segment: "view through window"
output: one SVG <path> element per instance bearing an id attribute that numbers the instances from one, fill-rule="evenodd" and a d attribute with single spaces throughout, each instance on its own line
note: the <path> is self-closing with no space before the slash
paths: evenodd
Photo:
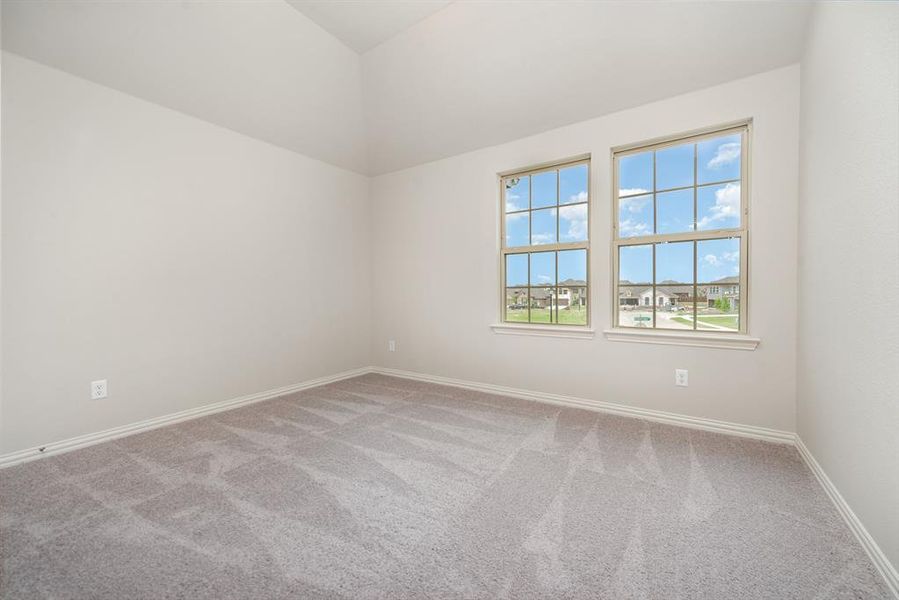
<path id="1" fill-rule="evenodd" d="M 502 239 L 503 318 L 506 322 L 551 324 L 583 326 L 589 323 L 589 294 L 588 271 L 589 229 L 589 158 L 503 176 L 501 181 L 503 214 Z"/>
<path id="2" fill-rule="evenodd" d="M 613 238 L 613 256 L 617 274 L 614 293 L 616 326 L 713 332 L 745 332 L 748 216 L 745 183 L 749 125 L 745 124 L 685 138 L 681 138 L 615 151 L 613 159 L 615 180 Z"/>

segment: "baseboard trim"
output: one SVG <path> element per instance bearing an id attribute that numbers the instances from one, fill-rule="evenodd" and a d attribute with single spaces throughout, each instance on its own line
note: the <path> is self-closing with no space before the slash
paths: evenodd
<path id="1" fill-rule="evenodd" d="M 804 461 L 815 476 L 847 525 L 866 552 L 894 596 L 899 600 L 899 574 L 867 530 L 806 446 L 797 433 L 795 440 L 796 447 Z"/>
<path id="2" fill-rule="evenodd" d="M 286 386 L 218 402 L 105 430 L 10 453 L 0 456 L 0 468 L 8 467 L 41 458 L 70 451 L 168 425 L 232 409 L 361 375 L 371 372 L 371 367 L 363 367 Z"/>
<path id="3" fill-rule="evenodd" d="M 608 402 L 548 393 L 444 377 L 382 367 L 372 367 L 370 371 L 386 375 L 457 387 L 535 401 L 580 408 L 619 415 L 639 418 L 656 422 L 780 443 L 793 444 L 795 439 L 795 434 L 790 432 L 711 419 L 690 416 L 662 411 L 641 408 Z"/>

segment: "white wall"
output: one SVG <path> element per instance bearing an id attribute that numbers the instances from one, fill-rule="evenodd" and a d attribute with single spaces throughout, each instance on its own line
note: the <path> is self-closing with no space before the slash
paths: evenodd
<path id="1" fill-rule="evenodd" d="M 800 193 L 800 292 L 798 382 L 798 432 L 812 453 L 894 565 L 899 565 L 899 408 L 899 246 L 899 6 L 895 3 L 822 3 L 816 6 L 810 25 L 802 70 Z"/>
<path id="2" fill-rule="evenodd" d="M 797 251 L 796 247 L 799 68 L 792 66 L 555 130 L 546 133 L 374 178 L 372 182 L 374 324 L 372 342 L 374 364 L 438 375 L 575 396 L 792 431 L 795 425 Z M 598 330 L 610 326 L 610 147 L 736 120 L 753 116 L 749 333 L 763 340 L 754 352 L 608 342 Z M 498 172 L 588 152 L 593 154 L 592 258 L 591 263 L 593 317 L 598 333 L 594 340 L 540 338 L 496 335 L 488 326 L 499 320 L 498 215 Z M 690 369 L 690 388 L 674 387 L 674 368 Z M 387 352 L 387 339 L 397 340 L 397 352 Z"/>
<path id="3" fill-rule="evenodd" d="M 3 0 L 3 49 L 89 80 L 318 159 L 363 173 L 367 165 L 362 99 L 362 81 L 360 57 L 302 13 L 283 1 L 211 1 L 203 0 L 110 2 L 39 0 Z"/>
<path id="4" fill-rule="evenodd" d="M 1 454 L 363 366 L 368 363 L 370 314 L 365 307 L 370 293 L 368 179 L 180 114 L 4 52 L 2 60 L 2 276 L 3 358 Z M 89 400 L 89 381 L 108 377 L 110 398 L 98 402 Z"/>

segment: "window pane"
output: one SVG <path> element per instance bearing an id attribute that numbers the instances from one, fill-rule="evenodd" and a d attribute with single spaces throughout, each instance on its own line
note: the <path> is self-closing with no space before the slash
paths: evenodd
<path id="1" fill-rule="evenodd" d="M 670 329 L 693 329 L 693 285 L 675 286 L 657 285 L 655 293 L 656 301 L 656 327 Z"/>
<path id="2" fill-rule="evenodd" d="M 697 329 L 706 330 L 731 331 L 739 331 L 740 289 L 738 284 L 729 282 L 712 285 L 699 286 L 699 296 L 701 300 L 697 310 Z"/>
<path id="3" fill-rule="evenodd" d="M 552 323 L 556 322 L 555 315 L 555 288 L 549 287 L 530 288 L 530 312 L 531 322 L 538 323 Z"/>
<path id="4" fill-rule="evenodd" d="M 741 159 L 741 134 L 736 134 L 712 139 L 699 143 L 697 147 L 698 156 L 697 161 L 699 184 L 737 179 L 740 179 Z"/>
<path id="5" fill-rule="evenodd" d="M 657 194 L 657 209 L 658 213 L 657 232 L 661 234 L 693 231 L 694 214 L 693 199 L 693 189 L 688 189 L 661 193 Z"/>
<path id="6" fill-rule="evenodd" d="M 652 195 L 644 195 L 619 199 L 619 237 L 624 238 L 653 234 L 653 204 Z"/>
<path id="7" fill-rule="evenodd" d="M 692 241 L 684 242 L 656 244 L 656 264 L 655 275 L 657 285 L 686 284 L 692 285 L 694 278 L 694 245 Z"/>
<path id="8" fill-rule="evenodd" d="M 741 200 L 741 188 L 739 183 L 733 182 L 728 184 L 703 187 L 697 189 L 698 216 L 697 229 L 704 230 L 731 228 L 738 228 L 740 224 Z"/>
<path id="9" fill-rule="evenodd" d="M 505 302 L 505 320 L 515 322 L 528 322 L 528 317 L 527 303 L 528 301 L 528 292 L 527 288 L 514 288 L 512 289 L 506 289 Z"/>
<path id="10" fill-rule="evenodd" d="M 511 254 L 506 256 L 506 286 L 528 286 L 528 254 Z"/>
<path id="11" fill-rule="evenodd" d="M 505 218 L 505 230 L 506 238 L 505 243 L 506 247 L 529 246 L 529 212 L 516 213 L 507 214 Z"/>
<path id="12" fill-rule="evenodd" d="M 585 286 L 587 278 L 587 250 L 568 250 L 558 252 L 558 276 L 559 286 Z"/>
<path id="13" fill-rule="evenodd" d="M 549 172 L 539 173 L 532 176 L 532 186 L 531 207 L 536 208 L 549 206 L 553 206 L 557 204 L 557 171 L 551 171 Z"/>
<path id="14" fill-rule="evenodd" d="M 560 204 L 582 202 L 588 201 L 588 169 L 586 164 L 575 166 L 559 170 L 560 184 Z"/>
<path id="15" fill-rule="evenodd" d="M 530 176 L 525 176 L 518 178 L 510 178 L 505 180 L 505 212 L 511 212 L 529 208 L 529 188 Z"/>
<path id="16" fill-rule="evenodd" d="M 653 300 L 652 287 L 648 284 L 640 286 L 619 286 L 618 326 L 626 327 L 652 327 L 653 311 Z"/>
<path id="17" fill-rule="evenodd" d="M 619 283 L 622 285 L 633 284 L 650 284 L 652 280 L 652 245 L 636 245 L 634 246 L 622 246 L 619 250 Z"/>
<path id="18" fill-rule="evenodd" d="M 661 190 L 694 185 L 694 144 L 685 144 L 656 151 L 656 190 Z"/>
<path id="19" fill-rule="evenodd" d="M 701 241 L 697 242 L 697 281 L 701 284 L 738 284 L 740 272 L 740 238 L 729 238 Z"/>
<path id="20" fill-rule="evenodd" d="M 587 324 L 587 287 L 576 287 L 562 286 L 561 283 L 557 293 L 558 313 L 558 321 L 560 324 L 583 325 Z"/>
<path id="21" fill-rule="evenodd" d="M 588 213 L 587 204 L 576 204 L 578 205 L 564 206 L 559 208 L 559 232 L 560 242 L 567 242 L 586 241 L 588 237 L 588 224 L 587 219 Z"/>
<path id="22" fill-rule="evenodd" d="M 618 161 L 619 173 L 618 172 L 619 196 L 643 194 L 653 190 L 653 152 L 645 152 L 645 153 L 629 155 L 620 157 Z"/>
<path id="23" fill-rule="evenodd" d="M 556 252 L 530 253 L 530 285 L 535 286 L 554 286 L 556 283 Z"/>
<path id="24" fill-rule="evenodd" d="M 531 213 L 532 224 L 531 225 L 531 245 L 553 244 L 557 242 L 557 208 L 536 210 Z"/>

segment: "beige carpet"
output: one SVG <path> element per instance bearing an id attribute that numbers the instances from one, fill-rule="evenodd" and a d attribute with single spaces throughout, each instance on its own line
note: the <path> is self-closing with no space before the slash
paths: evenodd
<path id="1" fill-rule="evenodd" d="M 889 593 L 794 448 L 376 375 L 365 376 L 0 471 L 0 538 L 2 598 L 508 598 L 757 598 L 762 599 L 887 598 Z"/>

